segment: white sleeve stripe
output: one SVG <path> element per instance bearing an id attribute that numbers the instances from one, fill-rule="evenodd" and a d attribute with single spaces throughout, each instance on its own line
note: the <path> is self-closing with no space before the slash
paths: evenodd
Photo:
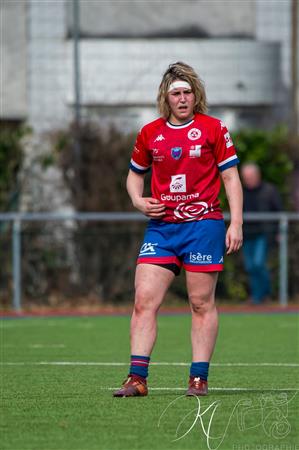
<path id="1" fill-rule="evenodd" d="M 220 167 L 231 161 L 235 159 L 238 159 L 237 155 L 234 155 L 217 164 L 218 166 L 219 167 Z"/>
<path id="2" fill-rule="evenodd" d="M 145 167 L 138 164 L 132 159 L 130 160 L 132 161 L 130 161 L 132 165 L 138 169 L 143 170 L 147 170 L 148 168 L 149 167 Z"/>

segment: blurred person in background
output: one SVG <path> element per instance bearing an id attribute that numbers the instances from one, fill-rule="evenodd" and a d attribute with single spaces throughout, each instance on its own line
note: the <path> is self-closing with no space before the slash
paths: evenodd
<path id="1" fill-rule="evenodd" d="M 249 303 L 256 304 L 262 304 L 270 300 L 271 296 L 271 288 L 270 273 L 268 267 L 268 253 L 270 245 L 276 232 L 277 227 L 270 222 L 258 221 L 245 221 L 244 226 L 244 235 L 243 252 L 245 269 L 249 277 L 250 296 Z M 280 195 L 277 189 L 273 184 L 263 181 L 260 169 L 257 164 L 250 162 L 242 165 L 241 170 L 241 177 L 243 185 L 244 207 L 244 212 L 277 212 L 282 210 L 282 204 Z"/>
<path id="2" fill-rule="evenodd" d="M 168 288 L 183 266 L 186 272 L 186 282 L 192 317 L 191 331 L 192 361 L 190 368 L 189 384 L 186 395 L 206 395 L 208 391 L 208 378 L 209 364 L 216 341 L 218 329 L 218 315 L 215 303 L 215 290 L 219 271 L 223 270 L 224 252 L 230 254 L 238 250 L 242 243 L 242 188 L 237 168 L 238 160 L 229 132 L 221 121 L 205 114 L 207 107 L 204 87 L 193 68 L 181 62 L 169 66 L 162 79 L 158 95 L 158 104 L 161 117 L 143 127 L 138 134 L 132 156 L 127 182 L 127 189 L 134 206 L 150 219 L 138 257 L 135 279 L 135 302 L 131 322 L 131 363 L 128 376 L 120 389 L 114 392 L 115 397 L 145 396 L 148 392 L 147 385 L 148 368 L 157 333 L 157 314 Z M 226 232 L 218 196 L 222 178 L 230 207 L 231 221 Z M 151 197 L 144 197 L 144 176 L 151 169 Z"/>

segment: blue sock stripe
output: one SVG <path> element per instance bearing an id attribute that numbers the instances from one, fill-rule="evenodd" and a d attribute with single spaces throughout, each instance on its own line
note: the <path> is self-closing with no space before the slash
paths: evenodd
<path id="1" fill-rule="evenodd" d="M 135 355 L 131 355 L 131 356 L 130 374 L 138 375 L 145 378 L 148 376 L 148 368 L 150 359 L 151 358 L 147 356 Z"/>
<path id="2" fill-rule="evenodd" d="M 199 377 L 203 380 L 207 381 L 208 377 L 209 367 L 209 362 L 192 362 L 190 369 L 190 376 L 195 377 Z"/>
<path id="3" fill-rule="evenodd" d="M 147 361 L 151 360 L 150 359 L 150 357 L 144 356 L 135 355 L 131 355 L 131 359 L 137 359 Z"/>

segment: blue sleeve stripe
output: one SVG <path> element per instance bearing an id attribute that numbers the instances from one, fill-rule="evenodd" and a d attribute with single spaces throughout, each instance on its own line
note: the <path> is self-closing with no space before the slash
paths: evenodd
<path id="1" fill-rule="evenodd" d="M 234 158 L 234 159 L 228 162 L 220 167 L 219 166 L 219 171 L 221 172 L 227 169 L 236 165 L 240 162 L 238 158 Z"/>
<path id="2" fill-rule="evenodd" d="M 129 168 L 134 172 L 139 174 L 143 174 L 147 173 L 150 169 L 150 167 L 146 169 L 139 169 L 134 166 L 130 163 Z"/>

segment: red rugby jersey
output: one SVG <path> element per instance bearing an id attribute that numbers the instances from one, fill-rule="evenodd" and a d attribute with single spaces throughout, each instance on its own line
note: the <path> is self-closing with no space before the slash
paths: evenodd
<path id="1" fill-rule="evenodd" d="M 132 156 L 130 167 L 133 171 L 142 174 L 148 171 L 152 167 L 151 187 L 152 197 L 157 199 L 166 205 L 166 214 L 162 220 L 169 222 L 178 222 L 207 219 L 219 219 L 223 218 L 218 197 L 220 189 L 220 179 L 219 172 L 236 165 L 239 161 L 227 128 L 220 120 L 204 114 L 196 114 L 192 120 L 182 125 L 174 125 L 165 120 L 160 118 L 144 126 L 138 134 Z"/>

